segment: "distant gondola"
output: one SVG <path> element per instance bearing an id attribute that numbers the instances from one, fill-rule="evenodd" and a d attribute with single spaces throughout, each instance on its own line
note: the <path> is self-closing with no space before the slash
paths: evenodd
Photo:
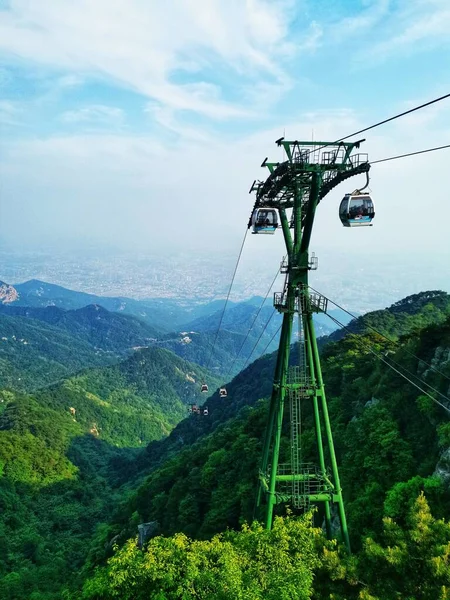
<path id="1" fill-rule="evenodd" d="M 220 388 L 219 393 L 219 394 L 221 398 L 226 397 L 227 397 L 227 392 L 226 388 Z"/>
<path id="2" fill-rule="evenodd" d="M 370 195 L 366 193 L 354 192 L 351 194 L 346 194 L 342 200 L 339 209 L 339 216 L 342 223 L 345 227 L 370 226 L 375 215 L 373 202 Z"/>
<path id="3" fill-rule="evenodd" d="M 204 382 L 201 386 L 201 392 L 205 392 L 204 393 L 208 392 L 208 385 L 205 383 Z"/>
<path id="4" fill-rule="evenodd" d="M 278 226 L 278 221 L 277 210 L 270 208 L 259 208 L 254 210 L 251 221 L 253 228 L 253 234 L 274 234 Z"/>

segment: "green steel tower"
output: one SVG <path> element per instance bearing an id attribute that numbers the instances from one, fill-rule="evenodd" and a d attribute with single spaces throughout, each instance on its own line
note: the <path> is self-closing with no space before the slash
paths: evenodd
<path id="1" fill-rule="evenodd" d="M 343 539 L 350 552 L 350 545 L 343 500 L 313 320 L 313 313 L 328 311 L 326 298 L 309 292 L 308 271 L 317 268 L 317 259 L 313 256 L 309 257 L 309 247 L 317 204 L 338 184 L 355 175 L 368 172 L 370 168 L 367 155 L 353 153 L 364 139 L 354 143 L 286 141 L 282 138 L 275 143 L 284 148 L 287 160 L 281 163 L 269 163 L 266 158 L 262 165 L 271 172 L 264 182 L 254 182 L 250 192 L 256 192 L 254 211 L 263 208 L 277 209 L 286 246 L 287 254 L 280 271 L 286 274 L 283 292 L 274 294 L 274 306 L 283 316 L 281 333 L 260 470 L 256 506 L 257 514 L 265 513 L 265 527 L 271 529 L 275 504 L 285 503 L 297 509 L 307 509 L 311 503 L 323 502 L 327 535 L 331 538 L 331 505 L 337 505 Z M 302 406 L 304 402 L 312 403 L 316 435 L 318 464 L 302 463 L 301 440 Z M 298 317 L 298 340 L 299 356 L 295 366 L 289 366 L 294 316 Z M 289 426 L 290 454 L 286 463 L 279 463 L 280 445 L 283 431 L 287 432 Z M 283 427 L 285 408 L 289 418 Z"/>

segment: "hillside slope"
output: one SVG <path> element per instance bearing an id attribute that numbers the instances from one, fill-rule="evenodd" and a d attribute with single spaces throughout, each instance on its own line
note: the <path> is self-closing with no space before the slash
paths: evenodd
<path id="1" fill-rule="evenodd" d="M 153 348 L 140 351 L 119 365 L 81 374 L 30 399 L 18 410 L 16 398 L 5 397 L 8 408 L 0 422 L 0 433 L 16 436 L 16 442 L 4 441 L 0 462 L 7 463 L 8 478 L 0 479 L 0 507 L 7 518 L 0 528 L 0 542 L 6 542 L 14 530 L 18 540 L 11 556 L 0 555 L 0 596 L 20 600 L 39 592 L 47 600 L 61 598 L 66 587 L 78 588 L 93 566 L 112 553 L 112 545 L 135 537 L 139 522 L 157 519 L 164 534 L 183 531 L 201 539 L 228 528 L 239 528 L 242 520 L 251 518 L 262 441 L 272 383 L 275 355 L 268 355 L 254 362 L 227 385 L 228 397 L 223 400 L 210 385 L 209 416 L 192 415 L 178 423 L 164 440 L 157 438 L 162 429 L 159 409 L 176 414 L 171 423 L 165 412 L 168 430 L 176 421 L 188 375 L 197 381 L 208 375 L 167 351 Z M 417 375 L 443 394 L 450 394 L 450 319 L 440 320 L 437 325 L 422 326 L 423 315 L 435 308 L 428 301 L 418 303 L 405 321 L 400 310 L 396 328 L 398 343 L 391 343 L 371 331 L 326 344 L 322 351 L 323 370 L 353 546 L 357 550 L 366 534 L 381 541 L 383 515 L 395 519 L 401 527 L 420 490 L 424 490 L 436 517 L 449 517 L 450 429 L 447 412 L 376 358 L 370 348 L 401 370 L 406 368 L 414 381 Z M 311 406 L 305 401 L 302 417 L 303 460 L 316 462 Z M 145 420 L 140 417 L 149 405 L 153 419 L 144 433 L 155 436 L 145 449 L 137 451 Z M 34 478 L 39 490 L 33 497 L 23 481 Z M 282 444 L 281 459 L 289 452 L 289 442 Z M 49 467 L 50 473 L 43 488 L 39 483 Z M 68 427 L 67 443 L 57 441 Z M 42 448 L 43 461 L 31 459 Z M 25 455 L 23 465 L 13 457 Z M 345 593 L 335 598 L 358 598 Z M 98 433 L 88 434 L 94 422 Z M 58 454 L 45 454 L 45 446 L 54 451 Z M 116 446 L 134 445 L 130 451 Z M 69 410 L 76 407 L 75 422 Z M 438 314 L 446 312 L 444 301 Z"/>
<path id="2" fill-rule="evenodd" d="M 210 314 L 184 324 L 184 330 L 189 331 L 203 332 L 216 331 L 220 323 L 221 330 L 239 333 L 246 335 L 249 328 L 253 322 L 249 337 L 251 341 L 255 342 L 264 328 L 266 328 L 260 342 L 263 348 L 276 332 L 281 322 L 281 316 L 278 312 L 272 317 L 274 310 L 270 297 L 266 301 L 260 310 L 262 298 L 253 298 L 249 301 L 228 305 L 222 317 L 222 310 Z M 314 315 L 314 320 L 318 336 L 327 335 L 334 331 L 337 327 L 332 320 L 323 315 Z M 347 315 L 342 316 L 341 312 L 330 310 L 331 314 L 336 317 L 338 312 L 345 325 L 350 319 Z"/>
<path id="3" fill-rule="evenodd" d="M 184 361 L 169 351 L 155 348 L 141 349 L 126 360 L 110 366 L 86 370 L 60 383 L 40 390 L 33 395 L 40 404 L 50 408 L 68 411 L 71 406 L 76 412 L 76 420 L 87 431 L 92 431 L 101 439 L 118 446 L 140 446 L 167 435 L 173 427 L 186 416 L 189 402 L 199 403 L 205 401 L 207 395 L 200 392 L 201 381 L 206 378 L 210 383 L 212 392 L 216 381 L 204 369 Z"/>
<path id="4" fill-rule="evenodd" d="M 370 312 L 349 322 L 346 329 L 338 329 L 323 341 L 336 341 L 343 338 L 348 332 L 355 333 L 363 333 L 376 330 L 392 339 L 397 339 L 401 336 L 430 325 L 434 325 L 445 321 L 450 315 L 450 295 L 443 291 L 435 290 L 411 295 L 399 301 L 384 309 Z"/>
<path id="5" fill-rule="evenodd" d="M 126 456 L 132 457 L 132 451 L 116 448 L 90 434 L 65 411 L 51 409 L 38 403 L 30 397 L 10 392 L 0 392 L 0 597 L 10 600 L 38 599 L 57 600 L 63 597 L 61 591 L 65 585 L 78 587 L 82 583 L 81 570 L 98 523 L 110 519 L 117 499 L 115 495 L 115 464 L 120 465 Z"/>
<path id="6" fill-rule="evenodd" d="M 374 334 L 354 335 L 326 345 L 321 356 L 331 419 L 353 542 L 357 547 L 362 537 L 379 531 L 383 510 L 397 511 L 400 498 L 406 503 L 422 489 L 426 489 L 436 515 L 450 517 L 448 506 L 450 471 L 449 461 L 450 429 L 447 412 L 398 374 L 398 370 L 443 401 L 437 393 L 450 395 L 450 318 L 440 324 L 420 328 L 423 307 L 417 306 L 415 332 L 403 336 L 401 343 L 393 344 Z M 154 470 L 122 513 L 111 532 L 131 535 L 129 515 L 137 511 L 143 521 L 158 520 L 164 533 L 183 531 L 190 535 L 206 537 L 227 527 L 237 528 L 242 519 L 251 519 L 262 439 L 267 413 L 267 403 L 254 405 L 257 399 L 269 396 L 274 364 L 273 357 L 266 357 L 254 363 L 228 385 L 229 401 L 214 397 L 209 401 L 210 419 L 190 419 L 179 424 L 167 439 L 150 444 L 147 449 L 147 465 Z M 311 406 L 305 402 L 302 418 L 302 455 L 306 462 L 317 462 Z M 384 362 L 375 360 L 372 350 L 384 357 L 397 370 L 391 370 Z M 290 451 L 287 440 L 282 446 L 280 461 Z M 413 323 L 408 319 L 406 325 L 409 329 Z M 404 324 L 401 319 L 397 333 Z M 432 392 L 427 383 L 438 391 Z"/>
<path id="7" fill-rule="evenodd" d="M 82 339 L 78 339 L 56 327 L 36 320 L 23 317 L 10 317 L 0 313 L 0 387 L 25 391 L 32 390 L 66 377 L 87 366 L 99 366 L 113 362 L 113 357 L 108 353 L 102 350 L 96 350 L 87 342 Z"/>
<path id="8" fill-rule="evenodd" d="M 112 312 L 97 304 L 92 304 L 76 310 L 65 310 L 55 306 L 41 307 L 26 307 L 6 305 L 0 305 L 0 314 L 12 317 L 18 316 L 41 321 L 55 327 L 79 340 L 83 340 L 97 349 L 119 353 L 123 353 L 134 347 L 146 345 L 160 334 L 156 329 L 141 320 L 131 316 Z"/>
<path id="9" fill-rule="evenodd" d="M 226 403 L 215 393 L 209 402 L 210 419 L 197 421 L 194 426 L 187 421 L 181 422 L 169 437 L 159 442 L 150 444 L 147 449 L 148 459 L 142 458 L 143 464 L 150 465 L 158 464 L 182 449 L 183 445 L 193 443 L 201 437 L 212 432 L 221 424 L 232 418 L 245 406 L 253 406 L 260 398 L 267 398 L 271 395 L 273 373 L 275 366 L 276 354 L 271 354 L 256 360 L 231 380 L 226 386 L 229 393 Z M 404 318 L 403 310 L 396 311 L 386 316 L 392 323 L 390 331 L 395 328 L 397 337 L 401 338 L 412 330 L 416 330 L 419 336 L 421 323 L 429 323 L 431 319 L 427 316 L 437 311 L 437 323 L 441 322 L 450 307 L 450 296 L 443 292 L 424 292 L 418 296 L 422 299 L 417 303 L 411 302 L 412 297 L 408 297 L 395 304 L 409 306 L 409 318 Z M 323 353 L 327 346 L 348 336 L 349 326 L 319 339 Z M 381 331 L 385 310 L 369 312 L 363 316 Z M 430 361 L 432 349 L 438 346 L 438 340 L 434 339 L 432 343 L 430 338 L 431 349 L 427 350 L 421 344 L 421 350 Z M 291 363 L 296 364 L 296 348 L 293 344 L 291 354 Z M 362 317 L 353 321 L 352 324 L 364 322 Z M 399 347 L 409 342 L 405 341 L 398 341 Z M 439 339 L 440 328 L 436 327 L 436 335 Z M 386 340 L 381 339 L 381 342 L 391 347 Z M 326 371 L 327 366 L 323 363 L 322 368 Z M 373 337 L 373 333 L 369 328 L 369 335 Z M 336 348 L 344 347 L 339 344 Z"/>
<path id="10" fill-rule="evenodd" d="M 180 301 L 167 298 L 152 298 L 140 300 L 126 297 L 115 297 L 101 296 L 73 290 L 57 285 L 34 279 L 11 286 L 3 284 L 4 288 L 0 287 L 0 298 L 3 302 L 14 306 L 39 307 L 55 306 L 67 310 L 76 310 L 92 304 L 97 304 L 112 312 L 134 316 L 163 331 L 170 331 L 176 328 L 183 328 L 185 323 L 199 317 L 206 317 L 223 307 L 225 300 L 204 301 L 200 298 L 196 298 Z M 4 289 L 4 296 L 2 300 L 2 289 Z"/>
<path id="11" fill-rule="evenodd" d="M 127 471 L 137 457 L 138 449 L 150 441 L 166 436 L 177 422 L 187 415 L 187 400 L 204 401 L 206 394 L 201 394 L 199 380 L 206 377 L 214 390 L 215 380 L 199 367 L 185 362 L 167 350 L 145 348 L 117 365 L 86 370 L 56 385 L 39 390 L 32 396 L 9 391 L 0 391 L 0 597 L 10 600 L 37 599 L 60 600 L 63 587 L 80 587 L 83 576 L 82 568 L 94 539 L 102 534 L 104 526 L 97 527 L 111 519 L 119 500 L 118 487 L 129 475 Z"/>

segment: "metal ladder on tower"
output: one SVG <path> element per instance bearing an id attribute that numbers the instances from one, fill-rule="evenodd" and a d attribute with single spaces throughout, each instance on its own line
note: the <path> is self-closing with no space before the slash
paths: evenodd
<path id="1" fill-rule="evenodd" d="M 302 454 L 301 441 L 302 419 L 301 406 L 302 398 L 307 388 L 308 376 L 304 334 L 301 313 L 301 308 L 299 305 L 298 326 L 298 365 L 290 368 L 289 373 L 289 380 L 296 387 L 290 387 L 288 391 L 290 412 L 291 456 L 292 488 L 292 499 L 293 505 L 297 508 L 303 507 L 307 504 L 307 499 L 305 495 L 305 484 L 308 482 L 299 477 L 302 473 Z"/>

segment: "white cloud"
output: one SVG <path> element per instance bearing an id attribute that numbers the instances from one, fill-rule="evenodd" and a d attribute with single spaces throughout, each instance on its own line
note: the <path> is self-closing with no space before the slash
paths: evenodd
<path id="1" fill-rule="evenodd" d="M 403 55 L 410 55 L 432 49 L 447 47 L 450 41 L 448 34 L 450 27 L 450 6 L 448 0 L 368 0 L 362 3 L 363 7 L 359 10 L 352 10 L 353 14 L 342 16 L 338 13 L 343 9 L 348 12 L 347 3 L 342 0 L 342 4 L 335 6 L 335 10 L 330 10 L 318 15 L 310 25 L 311 34 L 304 45 L 306 50 L 315 50 L 319 47 L 341 48 L 341 52 L 348 55 L 346 59 L 350 65 L 357 64 L 365 66 L 376 64 Z M 347 47 L 351 48 L 349 55 Z M 300 43 L 298 50 L 302 47 Z"/>
<path id="2" fill-rule="evenodd" d="M 149 102 L 144 110 L 160 125 L 166 129 L 176 134 L 177 137 L 182 138 L 186 141 L 188 140 L 206 142 L 209 138 L 208 134 L 198 128 L 190 127 L 178 119 L 177 120 L 175 111 L 156 102 Z"/>
<path id="3" fill-rule="evenodd" d="M 11 0 L 11 10 L 3 13 L 0 25 L 0 48 L 10 57 L 19 57 L 32 63 L 88 75 L 106 77 L 135 90 L 173 109 L 192 110 L 212 117 L 225 118 L 245 115 L 248 111 L 223 99 L 217 86 L 205 81 L 199 74 L 194 81 L 185 82 L 174 79 L 187 66 L 191 78 L 198 68 L 215 71 L 218 63 L 252 81 L 275 79 L 282 83 L 286 78 L 276 59 L 293 51 L 286 40 L 294 3 L 283 0 L 230 0 L 226 2 L 213 0 L 203 3 L 200 11 L 198 0 L 168 0 L 164 2 L 141 0 L 116 0 L 112 3 L 106 0 L 80 0 L 75 4 L 70 0 L 43 0 L 31 4 L 25 0 Z"/>
<path id="4" fill-rule="evenodd" d="M 119 125 L 123 123 L 125 115 L 124 111 L 120 108 L 102 105 L 92 105 L 76 110 L 66 111 L 59 116 L 61 120 L 67 123 L 76 123 L 89 122 L 100 123 L 106 125 Z"/>
<path id="5" fill-rule="evenodd" d="M 253 201 L 248 191 L 253 180 L 266 178 L 267 171 L 258 167 L 266 155 L 271 160 L 283 160 L 283 153 L 273 142 L 284 132 L 275 127 L 246 137 L 203 138 L 192 132 L 192 137 L 169 146 L 159 143 L 151 136 L 92 135 L 21 141 L 12 144 L 3 154 L 2 223 L 11 234 L 45 239 L 57 233 L 63 238 L 78 237 L 81 243 L 86 237 L 130 247 L 137 245 L 152 250 L 187 247 L 228 251 L 240 243 Z M 415 247 L 419 238 L 421 246 L 434 250 L 446 239 L 450 212 L 449 203 L 439 203 L 439 219 L 434 219 L 431 200 L 442 197 L 441 176 L 450 158 L 450 152 L 443 152 L 377 165 L 371 170 L 371 184 L 377 208 L 375 227 L 363 235 L 343 229 L 337 217 L 337 208 L 343 193 L 365 182 L 361 176 L 335 190 L 320 204 L 313 242 L 314 247 L 336 248 L 362 255 Z M 450 105 L 435 113 L 434 119 L 415 123 L 412 139 L 410 122 L 398 121 L 362 135 L 368 139 L 361 148 L 373 160 L 449 142 L 450 128 L 438 129 L 439 123 L 449 122 Z M 286 139 L 311 139 L 312 128 L 316 139 L 334 139 L 366 125 L 353 110 L 325 110 L 294 116 L 286 124 Z M 250 235 L 247 252 L 262 256 L 265 252 L 282 254 L 282 239 L 263 242 Z M 168 125 L 177 127 L 168 114 Z"/>
<path id="6" fill-rule="evenodd" d="M 11 125 L 17 125 L 21 123 L 19 117 L 22 111 L 21 105 L 17 102 L 6 100 L 0 100 L 0 124 Z"/>
<path id="7" fill-rule="evenodd" d="M 448 47 L 449 43 L 450 15 L 450 8 L 448 0 L 402 0 L 388 10 L 385 18 L 381 21 L 379 30 L 374 30 L 374 34 L 366 48 L 360 55 L 360 60 L 365 60 L 369 56 L 375 61 L 382 61 L 400 54 L 413 54 L 425 50 Z"/>
<path id="8" fill-rule="evenodd" d="M 298 47 L 298 52 L 313 52 L 317 50 L 321 44 L 323 38 L 324 32 L 323 28 L 317 21 L 312 21 L 307 32 L 299 42 Z"/>
<path id="9" fill-rule="evenodd" d="M 380 23 L 388 14 L 391 3 L 390 0 L 376 0 L 375 2 L 371 2 L 361 13 L 346 17 L 340 20 L 332 29 L 330 33 L 333 37 L 341 40 L 349 36 L 355 37 L 359 37 L 367 34 L 367 30 L 370 30 Z"/>

